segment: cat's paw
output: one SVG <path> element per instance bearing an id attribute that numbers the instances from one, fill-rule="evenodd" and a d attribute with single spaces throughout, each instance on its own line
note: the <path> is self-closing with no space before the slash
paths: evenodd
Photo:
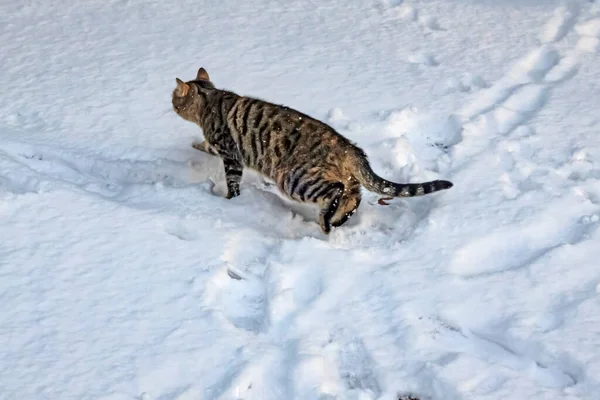
<path id="1" fill-rule="evenodd" d="M 231 199 L 236 197 L 240 195 L 240 189 L 238 188 L 236 189 L 229 189 L 226 196 L 226 199 Z"/>

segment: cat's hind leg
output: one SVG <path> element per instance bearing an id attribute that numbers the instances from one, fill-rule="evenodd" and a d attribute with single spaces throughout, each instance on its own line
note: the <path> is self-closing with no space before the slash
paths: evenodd
<path id="1" fill-rule="evenodd" d="M 346 186 L 344 191 L 340 199 L 338 208 L 335 214 L 331 219 L 331 223 L 332 227 L 338 227 L 346 223 L 349 218 L 354 214 L 360 205 L 361 199 L 360 185 L 349 186 L 351 187 Z"/>
<path id="2" fill-rule="evenodd" d="M 316 201 L 320 208 L 319 219 L 319 224 L 322 230 L 325 234 L 329 234 L 332 226 L 332 219 L 336 213 L 340 205 L 340 203 L 344 190 L 344 185 L 340 182 L 335 182 L 337 183 L 326 184 L 318 195 Z"/>

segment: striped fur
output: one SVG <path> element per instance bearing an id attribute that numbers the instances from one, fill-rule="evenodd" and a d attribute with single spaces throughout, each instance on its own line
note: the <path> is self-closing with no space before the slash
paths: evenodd
<path id="1" fill-rule="evenodd" d="M 321 209 L 319 223 L 323 232 L 329 233 L 331 228 L 343 225 L 360 205 L 361 197 L 360 189 L 361 185 L 370 191 L 391 197 L 409 197 L 423 195 L 452 187 L 451 182 L 441 180 L 410 184 L 399 184 L 385 180 L 373 172 L 363 151 L 328 125 L 290 108 L 249 97 L 239 96 L 229 91 L 216 89 L 205 70 L 201 67 L 195 80 L 186 82 L 176 79 L 177 85 L 173 93 L 172 102 L 175 112 L 183 118 L 200 126 L 206 141 L 192 145 L 198 150 L 219 156 L 223 161 L 227 184 L 227 198 L 238 197 L 243 168 L 250 168 L 274 180 L 281 191 L 295 201 L 317 203 Z"/>

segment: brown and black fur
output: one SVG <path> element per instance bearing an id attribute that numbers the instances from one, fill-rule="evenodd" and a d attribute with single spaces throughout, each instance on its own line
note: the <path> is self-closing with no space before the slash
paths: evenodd
<path id="1" fill-rule="evenodd" d="M 200 67 L 196 79 L 185 83 L 177 78 L 177 86 L 173 93 L 172 102 L 175 112 L 183 118 L 201 126 L 206 141 L 192 145 L 198 150 L 217 155 L 223 160 L 227 185 L 227 199 L 240 195 L 240 183 L 244 166 L 250 168 L 274 180 L 281 191 L 295 201 L 316 203 L 320 207 L 319 223 L 324 233 L 329 233 L 332 227 L 342 226 L 355 212 L 361 201 L 361 185 L 370 191 L 390 197 L 407 197 L 423 195 L 452 187 L 452 182 L 440 180 L 422 183 L 400 184 L 385 180 L 373 172 L 363 151 L 328 125 L 290 108 L 249 97 L 240 96 L 232 92 L 215 88 L 206 71 Z"/>

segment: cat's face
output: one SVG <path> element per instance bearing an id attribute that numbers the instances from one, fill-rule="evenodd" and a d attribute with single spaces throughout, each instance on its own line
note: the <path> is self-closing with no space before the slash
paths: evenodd
<path id="1" fill-rule="evenodd" d="M 207 92 L 215 88 L 209 79 L 208 75 L 204 69 L 200 68 L 196 79 L 188 82 L 184 82 L 176 78 L 177 85 L 172 94 L 172 103 L 174 111 L 183 118 L 194 123 L 200 123 L 207 100 Z"/>

